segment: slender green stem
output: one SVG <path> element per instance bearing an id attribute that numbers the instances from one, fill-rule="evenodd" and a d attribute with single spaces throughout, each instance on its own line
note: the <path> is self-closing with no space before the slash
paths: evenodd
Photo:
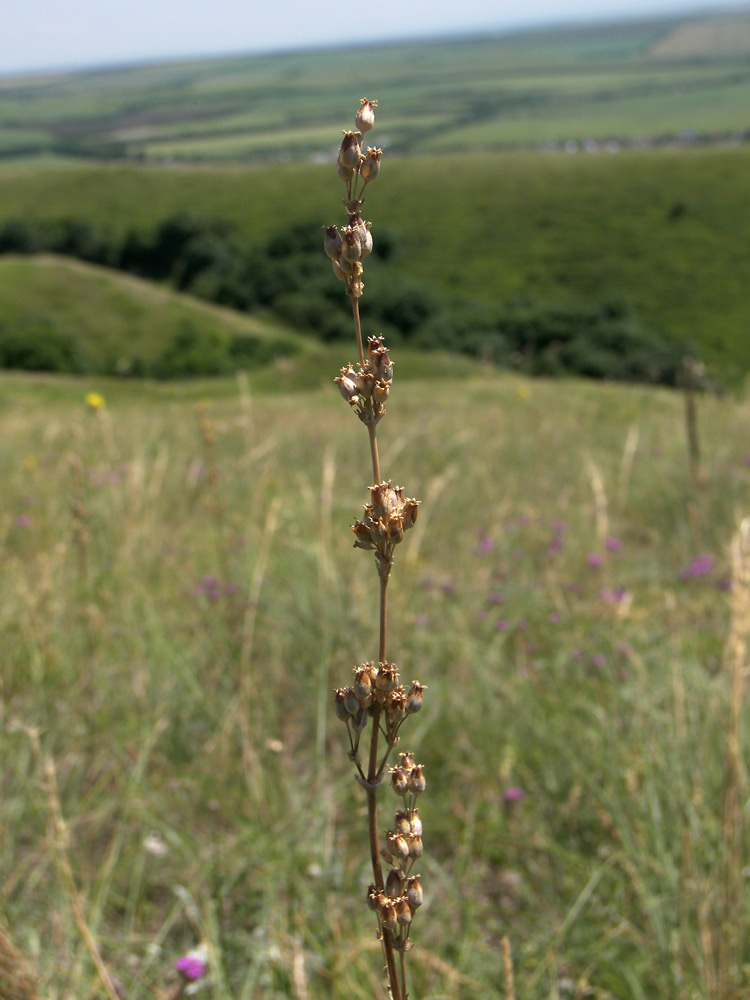
<path id="1" fill-rule="evenodd" d="M 375 424 L 368 424 L 368 431 L 370 442 L 374 484 L 381 484 L 381 476 Z"/>
<path id="2" fill-rule="evenodd" d="M 363 346 L 363 342 L 359 309 L 358 299 L 352 296 L 352 303 L 359 358 L 360 365 L 363 367 L 365 362 Z"/>
<path id="3" fill-rule="evenodd" d="M 380 576 L 380 605 L 379 628 L 379 663 L 386 663 L 387 619 L 387 591 L 388 577 L 384 574 Z"/>

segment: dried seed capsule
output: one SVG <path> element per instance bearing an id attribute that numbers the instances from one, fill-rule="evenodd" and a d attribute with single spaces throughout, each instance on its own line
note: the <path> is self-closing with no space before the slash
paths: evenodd
<path id="1" fill-rule="evenodd" d="M 370 232 L 371 222 L 364 222 L 359 214 L 354 214 L 349 216 L 349 227 L 356 231 L 360 246 L 361 253 L 361 257 L 364 258 L 372 252 L 373 246 L 372 236 Z"/>
<path id="2" fill-rule="evenodd" d="M 359 165 L 362 153 L 361 146 L 361 133 L 346 130 L 342 130 L 344 137 L 342 141 L 339 153 L 338 160 L 341 165 L 352 170 Z"/>
<path id="3" fill-rule="evenodd" d="M 332 260 L 332 264 L 334 273 L 336 277 L 340 280 L 346 280 L 347 274 L 343 270 L 340 264 L 340 260 Z"/>
<path id="4" fill-rule="evenodd" d="M 403 878 L 398 869 L 391 869 L 391 870 L 386 881 L 386 892 L 389 897 L 394 899 L 402 895 L 402 888 Z"/>
<path id="5" fill-rule="evenodd" d="M 379 893 L 374 884 L 370 882 L 367 892 L 367 901 L 368 907 L 372 910 L 377 910 L 378 908 L 377 897 Z"/>
<path id="6" fill-rule="evenodd" d="M 342 375 L 335 378 L 334 381 L 338 386 L 342 397 L 351 405 L 356 405 L 359 401 L 359 391 L 358 387 L 354 381 L 346 375 Z"/>
<path id="7" fill-rule="evenodd" d="M 367 665 L 354 668 L 354 673 L 355 677 L 353 687 L 354 691 L 358 698 L 363 698 L 371 694 L 372 690 L 372 679 L 368 669 Z"/>
<path id="8" fill-rule="evenodd" d="M 360 167 L 360 176 L 367 182 L 371 182 L 378 176 L 380 168 L 380 163 L 383 153 L 382 149 L 368 147 L 367 154 L 364 155 Z"/>
<path id="9" fill-rule="evenodd" d="M 359 702 L 353 690 L 350 688 L 345 690 L 344 705 L 349 714 L 353 716 L 359 712 L 360 708 Z"/>
<path id="10" fill-rule="evenodd" d="M 422 765 L 415 765 L 408 774 L 408 791 L 416 795 L 423 793 L 426 788 L 426 780 L 424 776 Z"/>
<path id="11" fill-rule="evenodd" d="M 423 842 L 421 836 L 413 835 L 407 838 L 408 842 L 409 856 L 414 859 L 422 857 L 423 852 Z"/>
<path id="12" fill-rule="evenodd" d="M 405 718 L 407 713 L 406 706 L 406 701 L 403 693 L 403 689 L 397 689 L 388 693 L 386 705 L 386 710 L 388 722 L 394 727 Z"/>
<path id="13" fill-rule="evenodd" d="M 387 929 L 395 932 L 398 926 L 396 909 L 393 903 L 387 900 L 380 911 L 380 915 L 383 926 Z"/>
<path id="14" fill-rule="evenodd" d="M 376 689 L 386 692 L 394 691 L 399 685 L 399 675 L 398 670 L 395 664 L 384 663 L 380 663 L 375 681 Z"/>
<path id="15" fill-rule="evenodd" d="M 373 549 L 374 545 L 370 529 L 367 525 L 360 521 L 356 521 L 351 527 L 355 535 L 355 546 L 367 550 Z"/>
<path id="16" fill-rule="evenodd" d="M 415 760 L 412 754 L 408 753 L 400 753 L 400 767 L 407 771 L 411 770 L 416 764 Z"/>
<path id="17" fill-rule="evenodd" d="M 405 884 L 406 888 L 405 895 L 410 906 L 414 911 L 421 906 L 423 901 L 423 892 L 421 884 L 421 875 L 416 875 L 407 878 Z"/>
<path id="18" fill-rule="evenodd" d="M 424 699 L 424 692 L 427 688 L 415 680 L 406 697 L 406 710 L 407 714 L 416 714 L 422 707 Z"/>
<path id="19" fill-rule="evenodd" d="M 364 98 L 360 100 L 360 108 L 357 113 L 355 119 L 356 127 L 363 133 L 369 131 L 373 128 L 375 119 L 374 110 L 378 103 L 376 100 L 372 101 Z"/>
<path id="20" fill-rule="evenodd" d="M 334 691 L 335 697 L 335 712 L 337 717 L 342 721 L 347 721 L 350 717 L 345 705 L 345 697 L 348 689 L 339 688 Z"/>
<path id="21" fill-rule="evenodd" d="M 359 235 L 356 229 L 350 226 L 342 228 L 342 241 L 341 258 L 352 263 L 359 260 L 361 253 L 361 248 Z"/>
<path id="22" fill-rule="evenodd" d="M 354 172 L 354 168 L 348 166 L 342 161 L 340 155 L 337 161 L 337 175 L 343 180 L 347 181 L 351 179 Z"/>
<path id="23" fill-rule="evenodd" d="M 405 530 L 413 526 L 417 518 L 418 514 L 419 504 L 420 502 L 414 499 L 408 499 L 404 505 L 403 511 L 404 517 L 404 526 Z"/>
<path id="24" fill-rule="evenodd" d="M 387 834 L 388 848 L 391 853 L 401 860 L 406 860 L 409 856 L 409 844 L 407 839 L 401 835 L 390 832 Z"/>
<path id="25" fill-rule="evenodd" d="M 393 789 L 398 795 L 403 796 L 407 794 L 408 790 L 408 777 L 406 772 L 400 767 L 391 768 L 391 784 Z"/>
<path id="26" fill-rule="evenodd" d="M 396 912 L 398 923 L 404 926 L 409 926 L 412 920 L 412 912 L 409 904 L 406 898 L 403 897 L 396 900 L 395 905 Z"/>
<path id="27" fill-rule="evenodd" d="M 423 832 L 422 822 L 417 809 L 409 811 L 408 815 L 409 825 L 409 832 L 413 835 L 421 837 Z"/>
<path id="28" fill-rule="evenodd" d="M 403 810 L 398 810 L 395 815 L 394 830 L 393 831 L 407 836 L 413 832 L 410 819 L 410 814 Z"/>
<path id="29" fill-rule="evenodd" d="M 342 244 L 342 238 L 337 226 L 331 226 L 327 227 L 323 227 L 325 232 L 324 243 L 324 249 L 327 256 L 333 260 L 337 260 L 341 254 Z"/>

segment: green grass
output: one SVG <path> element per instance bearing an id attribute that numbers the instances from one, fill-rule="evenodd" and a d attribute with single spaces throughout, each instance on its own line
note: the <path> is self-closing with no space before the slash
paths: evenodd
<path id="1" fill-rule="evenodd" d="M 95 368 L 128 371 L 135 365 L 153 363 L 185 327 L 191 328 L 199 338 L 216 337 L 226 340 L 241 335 L 272 342 L 281 338 L 306 355 L 315 349 L 315 343 L 275 324 L 218 307 L 137 278 L 67 258 L 49 256 L 17 257 L 0 258 L 0 299 L 3 303 L 3 321 L 9 326 L 28 327 L 41 321 L 72 337 Z"/>
<path id="2" fill-rule="evenodd" d="M 167 982 L 175 957 L 202 937 L 212 947 L 213 977 L 205 994 L 218 1000 L 298 997 L 289 971 L 302 960 L 309 997 L 370 999 L 378 993 L 379 959 L 364 896 L 367 862 L 361 792 L 352 780 L 330 695 L 358 661 L 374 656 L 373 571 L 368 554 L 352 550 L 349 525 L 367 496 L 368 470 L 362 432 L 333 388 L 284 395 L 225 380 L 170 386 L 7 375 L 0 377 L 3 699 L 0 864 L 4 885 L 0 907 L 17 940 L 39 965 L 47 1000 L 75 1000 L 102 995 L 54 872 L 38 764 L 18 723 L 39 727 L 44 751 L 55 758 L 72 859 L 90 925 L 130 1000 L 145 1000 Z M 424 802 L 426 903 L 414 926 L 413 996 L 458 999 L 495 997 L 502 981 L 499 937 L 510 935 L 519 998 L 564 996 L 564 980 L 598 998 L 708 997 L 705 929 L 719 930 L 707 902 L 720 872 L 719 828 L 728 679 L 720 668 L 728 623 L 727 548 L 738 518 L 748 507 L 747 401 L 706 399 L 699 402 L 707 484 L 696 489 L 687 472 L 680 398 L 668 392 L 488 375 L 403 381 L 397 355 L 396 384 L 380 433 L 383 470 L 424 502 L 417 526 L 398 552 L 392 587 L 391 654 L 407 677 L 428 684 L 428 699 L 405 739 L 428 769 Z M 682 581 L 680 572 L 706 551 L 717 560 L 708 576 Z M 501 791 L 513 784 L 526 792 L 513 817 L 502 808 Z M 216 442 L 206 445 L 194 406 L 203 399 Z M 94 389 L 106 397 L 104 411 L 88 412 L 83 396 Z M 150 855 L 143 844 L 157 830 L 168 850 Z M 319 376 L 331 375 L 351 354 L 344 347 Z M 605 535 L 621 539 L 620 551 L 605 548 Z M 607 506 L 594 504 L 597 477 Z"/>

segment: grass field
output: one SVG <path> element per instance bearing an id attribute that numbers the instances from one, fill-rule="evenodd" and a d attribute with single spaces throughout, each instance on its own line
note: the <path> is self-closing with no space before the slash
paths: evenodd
<path id="1" fill-rule="evenodd" d="M 363 504 L 368 473 L 359 431 L 334 389 L 268 395 L 261 382 L 205 381 L 184 386 L 4 375 L 0 379 L 3 682 L 1 912 L 40 971 L 46 1000 L 83 1000 L 103 995 L 55 869 L 61 848 L 49 832 L 43 775 L 26 730 L 37 727 L 44 759 L 54 759 L 70 857 L 86 921 L 128 1000 L 158 996 L 179 953 L 203 939 L 210 948 L 211 977 L 202 994 L 219 1000 L 300 996 L 370 1000 L 378 990 L 376 941 L 362 896 L 367 880 L 362 797 L 351 778 L 330 695 L 376 642 L 367 555 L 353 550 L 348 526 Z M 418 525 L 402 547 L 394 570 L 391 650 L 403 673 L 429 684 L 427 705 L 411 728 L 410 747 L 428 767 L 424 800 L 426 901 L 414 929 L 412 994 L 422 1000 L 485 998 L 502 993 L 500 936 L 512 939 L 518 997 L 713 998 L 721 935 L 742 933 L 743 910 L 722 911 L 720 887 L 727 860 L 722 798 L 728 709 L 729 543 L 749 504 L 748 402 L 708 399 L 699 402 L 706 483 L 695 486 L 686 459 L 681 398 L 669 392 L 575 382 L 524 381 L 466 366 L 463 378 L 403 379 L 418 360 L 406 354 L 381 431 L 383 469 L 424 502 Z M 746 995 L 746 972 L 728 974 L 732 998 Z M 525 793 L 513 813 L 502 805 L 509 785 Z M 94 390 L 107 401 L 95 411 L 83 399 Z M 350 356 L 340 348 L 330 373 Z"/>
<path id="2" fill-rule="evenodd" d="M 388 134 L 382 139 L 391 152 L 402 154 L 446 150 L 469 152 L 598 139 L 629 143 L 646 135 L 659 142 L 688 134 L 711 138 L 749 130 L 750 82 L 750 13 L 741 9 L 732 13 L 592 25 L 492 35 L 384 44 L 361 49 L 318 50 L 132 66 L 68 74 L 52 74 L 0 79 L 0 157 L 7 159 L 47 156 L 163 162 L 305 160 L 335 155 L 329 125 L 338 116 L 341 94 L 349 92 L 354 78 L 359 92 L 377 96 L 389 109 Z"/>

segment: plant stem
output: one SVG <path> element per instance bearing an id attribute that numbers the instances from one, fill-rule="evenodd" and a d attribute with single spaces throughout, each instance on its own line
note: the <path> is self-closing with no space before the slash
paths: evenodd
<path id="1" fill-rule="evenodd" d="M 352 303 L 359 358 L 360 365 L 364 367 L 364 357 L 363 342 L 359 310 L 358 299 L 352 296 Z"/>

